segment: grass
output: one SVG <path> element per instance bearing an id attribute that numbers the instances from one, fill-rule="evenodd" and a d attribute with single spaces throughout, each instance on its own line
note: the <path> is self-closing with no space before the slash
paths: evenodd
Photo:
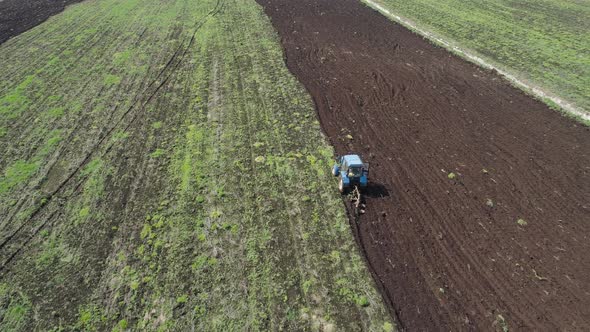
<path id="1" fill-rule="evenodd" d="M 461 46 L 475 52 L 489 62 L 512 73 L 516 72 L 518 76 L 567 100 L 573 102 L 588 113 L 590 108 L 590 23 L 586 18 L 590 16 L 590 4 L 586 2 L 576 2 L 561 0 L 526 1 L 496 0 L 491 1 L 477 0 L 464 1 L 456 0 L 435 1 L 431 0 L 407 1 L 377 0 L 378 3 L 397 15 L 411 20 L 417 24 Z"/>
<path id="2" fill-rule="evenodd" d="M 28 299 L 21 293 L 12 290 L 8 284 L 0 283 L 0 319 L 3 324 L 3 330 L 8 331 L 17 331 L 22 329 L 26 324 L 27 317 L 31 312 L 31 305 Z"/>
<path id="3" fill-rule="evenodd" d="M 11 190 L 15 186 L 24 182 L 36 171 L 39 165 L 36 163 L 32 163 L 21 160 L 17 160 L 12 164 L 7 167 L 4 171 L 4 175 L 0 179 L 0 194 L 5 193 Z"/>
<path id="4" fill-rule="evenodd" d="M 4 216 L 1 238 L 16 234 L 0 251 L 0 264 L 11 267 L 0 275 L 6 291 L 0 293 L 3 309 L 11 302 L 25 308 L 7 319 L 0 315 L 0 330 L 188 330 L 353 330 L 392 331 L 394 326 L 353 241 L 347 217 L 330 170 L 333 151 L 321 133 L 310 98 L 286 68 L 278 38 L 263 11 L 253 0 L 195 1 L 94 0 L 71 6 L 59 15 L 0 46 L 0 76 L 9 78 L 0 82 L 0 128 L 11 128 L 0 135 L 0 189 L 0 215 Z"/>

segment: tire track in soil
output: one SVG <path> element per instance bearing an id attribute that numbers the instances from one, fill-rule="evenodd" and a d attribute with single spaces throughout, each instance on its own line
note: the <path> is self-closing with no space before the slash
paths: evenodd
<path id="1" fill-rule="evenodd" d="M 287 65 L 312 95 L 322 127 L 338 153 L 359 152 L 371 163 L 371 185 L 366 194 L 367 212 L 356 221 L 351 217 L 351 226 L 386 299 L 404 330 L 478 330 L 501 329 L 500 314 L 511 329 L 555 329 L 588 330 L 590 320 L 590 259 L 586 254 L 590 248 L 590 129 L 566 118 L 511 86 L 494 73 L 481 69 L 446 52 L 356 1 L 300 0 L 257 0 L 269 15 L 281 38 Z M 521 218 L 527 221 L 526 227 L 516 223 Z M 447 178 L 450 171 L 457 175 L 454 179 Z M 351 132 L 352 140 L 345 138 Z"/>

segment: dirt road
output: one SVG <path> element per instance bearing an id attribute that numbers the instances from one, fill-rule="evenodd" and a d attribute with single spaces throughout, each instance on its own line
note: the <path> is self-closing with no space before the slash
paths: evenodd
<path id="1" fill-rule="evenodd" d="M 282 38 L 288 66 L 314 97 L 323 129 L 339 153 L 359 152 L 371 163 L 373 186 L 368 192 L 367 211 L 360 219 L 360 238 L 369 261 L 393 306 L 402 327 L 408 330 L 444 330 L 535 329 L 588 330 L 590 326 L 590 201 L 590 131 L 513 88 L 493 73 L 483 71 L 431 44 L 354 0 L 331 1 L 327 0 L 259 0 Z"/>

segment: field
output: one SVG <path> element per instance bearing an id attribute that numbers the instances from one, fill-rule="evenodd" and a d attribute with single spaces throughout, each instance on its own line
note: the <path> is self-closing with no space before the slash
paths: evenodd
<path id="1" fill-rule="evenodd" d="M 366 191 L 366 213 L 359 216 L 358 237 L 367 258 L 398 318 L 398 326 L 407 331 L 590 330 L 590 258 L 588 254 L 590 247 L 590 128 L 564 116 L 513 87 L 491 70 L 484 70 L 434 45 L 356 0 L 259 0 L 281 36 L 288 67 L 305 86 L 315 101 L 322 128 L 338 153 L 358 152 L 370 163 L 372 184 Z"/>
<path id="2" fill-rule="evenodd" d="M 477 67 L 388 19 L 358 0 L 89 0 L 63 7 L 77 1 L 0 0 L 0 63 L 0 331 L 294 331 L 335 331 L 590 330 L 590 203 L 590 127 L 565 116 L 508 83 L 495 71 Z M 581 2 L 550 1 L 515 3 L 502 0 L 440 3 L 379 0 L 385 6 L 513 71 L 587 109 L 589 105 L 588 6 Z M 356 152 L 371 165 L 370 184 L 364 191 L 362 212 L 337 191 L 337 181 L 329 172 L 335 155 Z"/>
<path id="3" fill-rule="evenodd" d="M 583 1 L 549 0 L 535 1 L 487 0 L 473 0 L 469 1 L 453 0 L 438 1 L 434 0 L 403 1 L 385 0 L 373 0 L 395 14 L 408 19 L 448 40 L 454 41 L 459 45 L 473 51 L 490 63 L 519 77 L 576 105 L 585 112 L 590 112 L 590 19 L 590 3 Z"/>
<path id="4" fill-rule="evenodd" d="M 395 325 L 356 247 L 344 207 L 329 171 L 333 150 L 321 133 L 311 99 L 285 66 L 279 40 L 262 8 L 249 0 L 193 1 L 90 0 L 69 7 L 40 25 L 0 45 L 0 257 L 0 331 L 125 330 L 355 330 L 392 331 Z"/>

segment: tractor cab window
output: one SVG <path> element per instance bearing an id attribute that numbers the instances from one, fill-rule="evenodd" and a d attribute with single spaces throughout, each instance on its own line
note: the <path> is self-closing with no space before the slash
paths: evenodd
<path id="1" fill-rule="evenodd" d="M 348 176 L 351 177 L 359 177 L 361 175 L 362 171 L 361 167 L 350 167 L 348 171 Z"/>

